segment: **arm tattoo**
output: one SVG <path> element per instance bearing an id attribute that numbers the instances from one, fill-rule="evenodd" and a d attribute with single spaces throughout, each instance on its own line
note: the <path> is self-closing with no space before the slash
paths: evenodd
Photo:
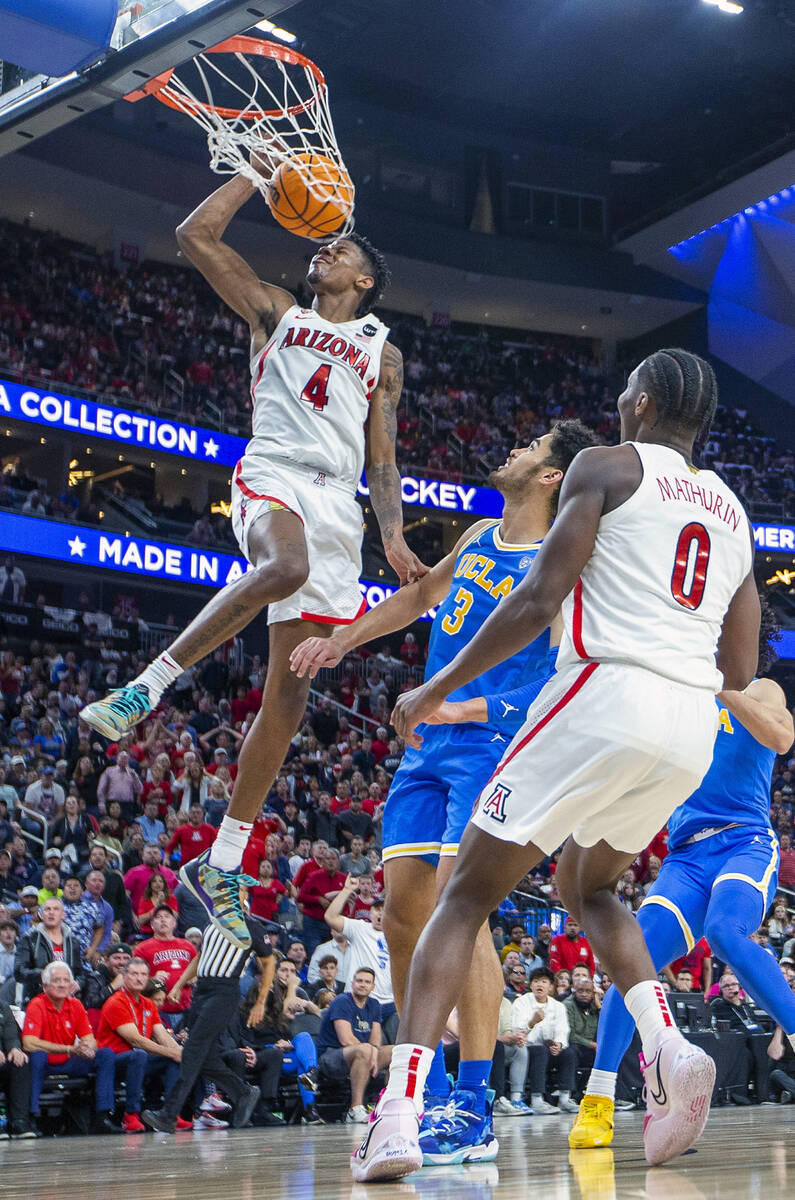
<path id="1" fill-rule="evenodd" d="M 401 533 L 403 522 L 400 474 L 393 460 L 389 463 L 368 466 L 367 474 L 371 500 L 382 534 L 382 539 L 385 544 Z M 397 434 L 397 412 L 403 385 L 403 360 L 399 350 L 388 341 L 384 347 L 382 369 L 382 409 L 383 431 L 389 444 L 394 448 Z"/>

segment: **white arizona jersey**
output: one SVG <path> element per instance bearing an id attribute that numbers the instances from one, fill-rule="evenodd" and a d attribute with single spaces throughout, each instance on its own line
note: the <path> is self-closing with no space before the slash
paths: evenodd
<path id="1" fill-rule="evenodd" d="M 631 662 L 675 681 L 718 691 L 723 679 L 715 664 L 717 644 L 728 605 L 753 564 L 748 519 L 734 492 L 712 471 L 692 468 L 676 450 L 650 443 L 631 443 L 640 458 L 644 475 L 638 489 L 626 502 L 601 518 L 593 552 L 575 588 L 563 604 L 564 633 L 557 661 L 558 669 L 582 660 Z"/>
<path id="2" fill-rule="evenodd" d="M 379 379 L 382 352 L 390 329 L 371 314 L 346 323 L 331 323 L 312 310 L 292 305 L 282 317 L 267 345 L 251 361 L 253 406 L 252 439 L 246 453 L 296 462 L 338 479 L 355 490 L 362 475 L 365 453 L 364 424 L 367 418 L 370 399 Z"/>

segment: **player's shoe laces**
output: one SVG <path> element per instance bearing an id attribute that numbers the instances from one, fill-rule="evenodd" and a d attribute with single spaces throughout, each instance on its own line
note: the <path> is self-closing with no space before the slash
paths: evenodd
<path id="1" fill-rule="evenodd" d="M 414 1103 L 406 1098 L 387 1101 L 381 1101 L 371 1115 L 368 1129 L 364 1140 L 350 1159 L 352 1173 L 355 1182 L 397 1179 L 416 1171 L 423 1165 L 423 1155 L 418 1142 L 419 1121 Z"/>
<path id="2" fill-rule="evenodd" d="M 716 1071 L 715 1063 L 704 1051 L 688 1042 L 676 1029 L 664 1031 L 659 1037 L 653 1058 L 647 1063 L 641 1054 L 640 1060 L 645 1082 L 645 1096 L 647 1111 L 643 1130 L 646 1158 L 650 1165 L 659 1165 L 683 1153 L 700 1137 L 708 1118 Z"/>
<path id="3" fill-rule="evenodd" d="M 571 1149 L 582 1149 L 609 1146 L 613 1140 L 614 1120 L 614 1102 L 610 1098 L 586 1094 L 581 1101 L 578 1114 L 569 1132 L 569 1145 Z"/>
<path id="4" fill-rule="evenodd" d="M 80 718 L 105 736 L 114 741 L 134 728 L 137 724 L 148 716 L 154 707 L 147 686 L 133 684 L 112 692 L 108 696 L 85 707 L 80 712 Z"/>
<path id="5" fill-rule="evenodd" d="M 452 1088 L 450 1093 L 447 1097 L 437 1096 L 426 1096 L 425 1101 L 425 1110 L 420 1122 L 420 1134 L 430 1128 L 445 1115 L 450 1115 L 454 1110 L 455 1105 Z"/>
<path id="6" fill-rule="evenodd" d="M 491 1161 L 497 1157 L 499 1144 L 493 1132 L 492 1111 L 495 1093 L 489 1089 L 486 1095 L 486 1113 L 475 1112 L 473 1093 L 465 1089 L 453 1091 L 450 1105 L 431 1127 L 420 1132 L 419 1141 L 423 1156 L 423 1165 L 463 1164 L 481 1161 Z"/>
<path id="7" fill-rule="evenodd" d="M 205 908 L 213 924 L 234 944 L 242 950 L 251 946 L 251 938 L 245 920 L 240 897 L 240 886 L 253 887 L 258 885 L 258 881 L 244 874 L 233 871 L 224 871 L 209 865 L 210 850 L 206 850 L 181 868 L 179 878 Z"/>

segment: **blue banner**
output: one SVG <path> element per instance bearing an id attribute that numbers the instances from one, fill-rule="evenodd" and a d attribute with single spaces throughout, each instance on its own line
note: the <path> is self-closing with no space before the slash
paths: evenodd
<path id="1" fill-rule="evenodd" d="M 108 569 L 148 578 L 159 578 L 177 583 L 202 585 L 218 589 L 241 577 L 249 567 L 242 556 L 120 534 L 99 529 L 4 512 L 0 512 L 0 551 L 79 564 L 83 567 Z M 396 586 L 363 579 L 359 585 L 370 609 L 394 593 Z M 422 619 L 432 619 L 434 609 Z"/>
<path id="2" fill-rule="evenodd" d="M 247 442 L 244 438 L 69 396 L 0 379 L 0 415 L 42 427 L 67 431 L 78 435 L 101 438 L 118 445 L 171 454 L 197 462 L 232 467 L 243 455 Z M 494 489 L 404 475 L 402 479 L 403 504 L 455 513 L 497 517 L 502 513 L 502 497 Z M 367 496 L 369 491 L 363 478 L 358 490 L 360 495 Z"/>

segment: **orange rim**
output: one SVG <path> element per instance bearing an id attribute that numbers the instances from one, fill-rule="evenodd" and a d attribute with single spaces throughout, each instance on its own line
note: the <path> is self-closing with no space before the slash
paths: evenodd
<path id="1" fill-rule="evenodd" d="M 297 115 L 314 106 L 316 98 L 312 97 L 285 110 L 246 110 L 214 105 L 196 99 L 177 102 L 165 90 L 168 86 L 176 68 L 171 68 L 124 97 L 127 101 L 134 102 L 151 95 L 175 111 L 184 112 L 192 107 L 202 111 L 215 114 L 225 119 L 243 118 L 248 120 L 277 119 L 286 115 Z M 321 91 L 326 91 L 325 78 L 321 70 L 312 60 L 286 46 L 238 34 L 204 51 L 201 54 L 242 53 L 283 62 L 309 70 L 315 79 Z"/>

